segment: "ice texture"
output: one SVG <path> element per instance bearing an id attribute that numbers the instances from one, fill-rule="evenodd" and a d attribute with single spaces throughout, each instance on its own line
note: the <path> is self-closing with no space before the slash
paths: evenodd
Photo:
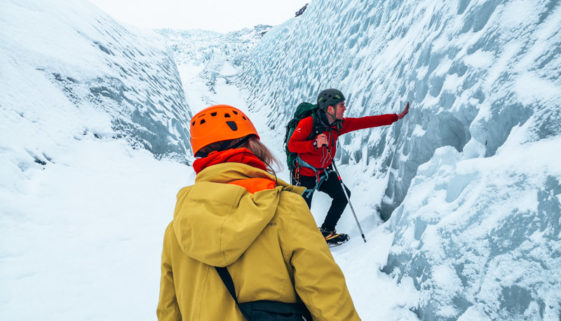
<path id="1" fill-rule="evenodd" d="M 2 90 L 1 99 L 4 113 L 14 113 L 22 110 L 21 118 L 31 117 L 36 109 L 50 108 L 37 113 L 68 114 L 62 104 L 72 105 L 78 110 L 93 108 L 104 112 L 110 116 L 111 128 L 108 132 L 95 132 L 84 122 L 81 131 L 91 132 L 99 138 L 124 138 L 135 147 L 146 148 L 158 158 L 169 157 L 188 163 L 190 151 L 187 125 L 191 112 L 185 101 L 183 90 L 172 52 L 168 50 L 160 37 L 152 32 L 126 29 L 87 1 L 77 1 L 69 5 L 60 0 L 49 4 L 36 1 L 2 1 L 2 12 L 6 12 L 1 22 L 1 46 L 3 82 L 7 85 Z M 46 107 L 33 103 L 33 99 L 48 101 L 53 99 L 50 90 L 57 91 L 65 97 L 66 101 Z M 41 78 L 47 81 L 39 86 L 25 86 L 25 78 L 29 79 L 28 84 Z M 37 125 L 39 130 L 48 130 L 47 126 Z M 27 146 L 28 150 L 39 147 Z M 66 138 L 73 138 L 69 132 Z"/>
<path id="2" fill-rule="evenodd" d="M 348 117 L 399 112 L 408 100 L 412 104 L 409 116 L 391 126 L 354 132 L 339 140 L 338 163 L 364 167 L 364 171 L 388 182 L 383 197 L 379 202 L 382 219 L 389 219 L 388 230 L 395 234 L 385 271 L 400 280 L 408 275 L 423 297 L 416 312 L 422 320 L 525 319 L 559 320 L 561 314 L 560 223 L 561 139 L 561 4 L 557 1 L 514 0 L 404 1 L 337 1 L 317 0 L 310 3 L 304 14 L 272 29 L 255 47 L 246 61 L 240 80 L 250 92 L 250 108 L 257 111 L 266 110 L 269 115 L 267 125 L 281 134 L 295 107 L 301 101 L 315 102 L 318 92 L 326 88 L 338 88 L 347 96 Z"/>

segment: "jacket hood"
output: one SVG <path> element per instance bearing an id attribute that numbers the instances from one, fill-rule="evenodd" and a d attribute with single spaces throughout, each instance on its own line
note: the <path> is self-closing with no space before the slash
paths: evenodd
<path id="1" fill-rule="evenodd" d="M 306 189 L 290 185 L 263 170 L 241 163 L 225 163 L 207 167 L 198 174 L 194 185 L 181 189 L 177 196 L 177 203 L 174 215 L 173 228 L 182 251 L 188 256 L 199 261 L 212 266 L 226 266 L 232 264 L 241 256 L 260 234 L 275 215 L 282 191 L 290 191 L 300 194 Z M 277 182 L 276 187 L 272 189 L 266 189 L 252 194 L 243 187 L 228 183 L 251 178 L 265 178 Z"/>

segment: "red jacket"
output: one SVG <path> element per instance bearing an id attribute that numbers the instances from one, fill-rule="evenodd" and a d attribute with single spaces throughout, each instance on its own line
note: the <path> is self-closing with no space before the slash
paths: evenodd
<path id="1" fill-rule="evenodd" d="M 313 144 L 315 137 L 309 138 L 313 128 L 313 117 L 310 116 L 301 120 L 298 124 L 288 143 L 288 149 L 292 152 L 297 153 L 300 158 L 317 169 L 324 169 L 330 166 L 333 161 L 325 148 L 316 148 Z M 336 143 L 338 136 L 352 131 L 380 126 L 389 125 L 398 120 L 397 114 L 385 114 L 376 116 L 369 116 L 358 118 L 343 118 L 342 123 L 342 127 L 338 134 L 334 124 L 330 129 L 322 132 L 327 135 L 329 143 L 329 149 L 332 156 L 335 156 L 336 150 Z M 314 170 L 304 167 L 300 167 L 300 175 L 307 176 L 315 176 Z"/>

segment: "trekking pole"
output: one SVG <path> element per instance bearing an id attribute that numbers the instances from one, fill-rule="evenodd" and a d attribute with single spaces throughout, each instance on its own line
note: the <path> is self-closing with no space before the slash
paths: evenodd
<path id="1" fill-rule="evenodd" d="M 326 148 L 332 161 L 332 165 L 343 190 L 345 196 L 349 204 L 356 222 L 362 237 L 365 243 L 366 243 L 366 239 L 358 219 L 352 204 L 340 175 L 335 164 L 333 157 L 330 152 L 329 148 L 328 147 L 324 145 Z"/>

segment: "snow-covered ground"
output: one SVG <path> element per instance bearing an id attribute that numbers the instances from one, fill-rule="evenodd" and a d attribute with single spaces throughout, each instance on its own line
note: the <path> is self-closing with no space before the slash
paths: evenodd
<path id="1" fill-rule="evenodd" d="M 152 154 L 144 150 L 134 150 L 124 141 L 100 141 L 94 138 L 85 138 L 79 142 L 65 146 L 55 153 L 56 162 L 26 170 L 25 177 L 14 181 L 2 174 L 3 181 L 0 191 L 0 320 L 154 320 L 159 288 L 160 258 L 163 228 L 169 222 L 178 189 L 195 178 L 188 166 L 167 160 L 156 160 Z"/>

